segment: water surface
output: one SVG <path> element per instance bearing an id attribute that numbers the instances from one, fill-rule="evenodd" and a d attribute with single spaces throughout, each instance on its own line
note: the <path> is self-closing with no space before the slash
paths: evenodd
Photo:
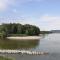
<path id="1" fill-rule="evenodd" d="M 4 55 L 8 57 L 12 57 L 16 59 L 17 60 L 60 60 L 60 34 L 55 34 L 57 33 L 53 34 L 49 34 L 42 36 L 42 38 L 37 42 L 39 43 L 30 49 L 31 50 L 42 51 L 46 51 L 50 53 L 47 55 L 27 55 L 23 54 L 25 55 L 13 54 L 0 54 L 0 55 Z M 32 42 L 32 44 L 33 44 L 33 43 Z"/>

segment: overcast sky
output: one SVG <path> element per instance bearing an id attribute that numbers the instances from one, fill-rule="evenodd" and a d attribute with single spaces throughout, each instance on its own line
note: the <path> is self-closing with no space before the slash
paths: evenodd
<path id="1" fill-rule="evenodd" d="M 31 24 L 39 26 L 41 30 L 49 30 L 56 29 L 60 29 L 60 0 L 0 0 L 0 24 L 3 23 L 12 23 L 10 22 L 14 23 L 12 22 L 16 23 L 14 22 L 18 23 L 27 24 Z"/>

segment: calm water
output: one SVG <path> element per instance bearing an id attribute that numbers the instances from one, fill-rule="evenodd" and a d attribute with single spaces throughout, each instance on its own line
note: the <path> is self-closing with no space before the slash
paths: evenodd
<path id="1" fill-rule="evenodd" d="M 36 47 L 29 49 L 32 50 L 41 51 L 45 51 L 49 52 L 49 55 L 39 55 L 41 56 L 37 55 L 27 55 L 23 54 L 25 55 L 13 54 L 7 54 L 9 55 L 5 54 L 0 54 L 1 55 L 7 56 L 8 57 L 12 57 L 16 59 L 14 60 L 60 60 L 60 34 L 55 34 L 57 33 L 53 34 L 50 34 L 42 36 L 42 38 L 41 38 L 36 46 Z"/>

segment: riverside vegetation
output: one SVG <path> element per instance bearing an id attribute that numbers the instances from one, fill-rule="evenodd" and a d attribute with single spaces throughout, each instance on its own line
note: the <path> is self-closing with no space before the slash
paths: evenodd
<path id="1" fill-rule="evenodd" d="M 15 40 L 9 40 L 5 37 L 12 36 L 30 36 L 39 35 L 40 33 L 40 29 L 37 27 L 33 25 L 25 24 L 25 25 L 13 23 L 9 23 L 11 24 L 4 24 L 0 25 L 0 49 L 16 49 L 25 48 L 23 49 L 28 48 L 35 48 L 38 44 L 38 40 L 24 40 L 26 41 L 20 40 L 21 41 Z"/>
<path id="2" fill-rule="evenodd" d="M 39 35 L 40 34 L 40 30 L 37 26 L 26 24 L 24 25 L 16 23 L 11 23 L 9 24 L 4 24 L 0 25 L 0 37 L 3 38 L 7 37 L 8 36 L 30 36 Z"/>
<path id="3" fill-rule="evenodd" d="M 3 57 L 4 56 L 0 56 L 0 60 L 12 60 L 14 59 Z"/>
<path id="4" fill-rule="evenodd" d="M 39 35 L 40 33 L 40 29 L 38 27 L 31 25 L 27 24 L 23 25 L 21 24 L 12 23 L 8 24 L 4 24 L 0 25 L 0 49 L 22 49 L 23 48 L 24 49 L 29 48 L 27 49 L 31 48 L 35 48 L 38 44 L 38 40 L 24 40 L 26 41 L 20 40 L 21 41 L 13 40 L 9 40 L 5 37 L 12 36 L 30 36 Z M 0 55 L 0 60 L 14 60 L 9 58 L 8 58 L 1 56 Z"/>
<path id="5" fill-rule="evenodd" d="M 26 41 L 20 40 L 21 41 L 17 40 L 8 40 L 6 37 L 14 36 L 12 37 L 16 36 L 20 36 L 18 37 L 23 36 L 37 36 L 42 33 L 39 28 L 39 27 L 32 25 L 27 24 L 23 25 L 18 23 L 10 23 L 8 24 L 1 24 L 0 27 L 0 49 L 16 49 L 25 48 L 23 49 L 28 48 L 35 48 L 38 44 L 39 41 L 37 40 L 24 40 Z M 44 31 L 44 33 L 45 33 L 45 32 Z"/>

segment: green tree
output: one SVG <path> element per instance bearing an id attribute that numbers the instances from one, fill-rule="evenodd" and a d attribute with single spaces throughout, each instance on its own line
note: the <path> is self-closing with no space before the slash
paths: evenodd
<path id="1" fill-rule="evenodd" d="M 36 26 L 28 24 L 23 25 L 21 24 L 12 23 L 8 24 L 4 24 L 0 25 L 0 32 L 4 33 L 1 31 L 4 31 L 7 35 L 8 36 L 10 34 L 19 34 L 32 35 L 39 35 L 40 33 L 40 29 Z"/>

